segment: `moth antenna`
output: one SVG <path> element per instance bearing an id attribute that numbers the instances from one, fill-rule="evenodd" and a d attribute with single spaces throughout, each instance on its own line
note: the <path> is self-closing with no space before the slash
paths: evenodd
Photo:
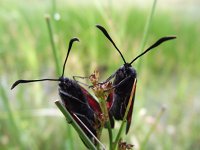
<path id="1" fill-rule="evenodd" d="M 175 39 L 177 37 L 175 36 L 165 36 L 167 37 L 163 37 L 158 40 L 152 45 L 139 55 L 132 60 L 129 64 L 131 64 L 140 57 L 152 49 L 158 46 L 164 42 L 168 41 L 169 40 Z"/>
<path id="2" fill-rule="evenodd" d="M 105 36 L 106 36 L 116 49 L 118 51 L 124 62 L 126 65 L 126 61 L 121 52 L 117 47 L 116 45 L 108 33 L 105 28 L 100 25 L 96 25 L 96 27 L 102 31 Z"/>
<path id="3" fill-rule="evenodd" d="M 57 79 L 43 79 L 29 80 L 18 80 L 11 86 L 11 90 L 17 86 L 18 85 L 22 83 L 38 82 L 43 81 L 60 81 L 63 76 L 64 76 L 64 72 L 65 66 L 67 60 L 72 46 L 74 41 L 79 41 L 79 39 L 77 38 L 72 38 L 69 43 L 69 45 L 67 55 L 63 66 L 63 70 L 61 78 Z"/>
<path id="4" fill-rule="evenodd" d="M 71 50 L 71 48 L 73 44 L 73 42 L 78 41 L 79 41 L 79 39 L 75 37 L 76 38 L 72 38 L 69 43 L 68 50 L 65 60 L 63 65 L 63 69 L 61 77 L 65 76 L 64 75 L 65 67 L 69 54 Z"/>
<path id="5" fill-rule="evenodd" d="M 59 81 L 59 79 L 37 79 L 35 80 L 18 80 L 11 86 L 11 90 L 17 86 L 18 84 L 25 83 L 35 82 L 46 81 Z"/>

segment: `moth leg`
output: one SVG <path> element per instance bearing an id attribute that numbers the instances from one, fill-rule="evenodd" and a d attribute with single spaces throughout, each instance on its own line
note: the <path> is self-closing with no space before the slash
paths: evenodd
<path id="1" fill-rule="evenodd" d="M 116 73 L 117 72 L 114 73 L 108 78 L 104 81 L 97 84 L 105 84 L 106 83 L 115 77 Z"/>
<path id="2" fill-rule="evenodd" d="M 88 77 L 77 76 L 73 76 L 74 81 L 76 81 L 76 82 L 85 86 L 89 87 L 91 86 L 87 84 L 77 80 L 77 78 L 82 79 L 88 79 Z"/>
<path id="3" fill-rule="evenodd" d="M 105 79 L 107 80 L 102 83 L 105 83 L 109 81 L 115 77 L 116 73 L 117 72 L 113 73 L 108 79 Z"/>
<path id="4" fill-rule="evenodd" d="M 89 77 L 76 76 L 73 76 L 73 78 L 76 82 L 76 78 L 84 79 L 88 79 Z"/>
<path id="5" fill-rule="evenodd" d="M 104 91 L 104 92 L 114 89 L 118 87 L 122 84 L 129 80 L 132 76 L 130 75 L 121 81 L 116 85 L 115 85 L 108 89 Z"/>

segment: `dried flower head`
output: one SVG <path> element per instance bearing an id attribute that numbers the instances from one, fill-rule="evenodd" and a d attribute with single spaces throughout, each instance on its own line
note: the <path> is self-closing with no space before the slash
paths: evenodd
<path id="1" fill-rule="evenodd" d="M 120 139 L 118 145 L 118 149 L 121 150 L 131 150 L 132 149 L 134 145 L 130 144 L 126 144 L 128 143 L 122 141 L 122 139 Z"/>
<path id="2" fill-rule="evenodd" d="M 90 82 L 94 85 L 93 86 L 97 85 L 99 81 L 99 73 L 96 69 L 94 72 L 95 73 L 92 73 L 89 77 Z"/>
<path id="3" fill-rule="evenodd" d="M 95 73 L 92 73 L 89 77 L 90 82 L 93 84 L 92 88 L 94 92 L 94 93 L 98 99 L 99 98 L 106 100 L 108 96 L 112 89 L 112 82 L 99 83 L 99 73 L 96 69 L 94 72 Z"/>

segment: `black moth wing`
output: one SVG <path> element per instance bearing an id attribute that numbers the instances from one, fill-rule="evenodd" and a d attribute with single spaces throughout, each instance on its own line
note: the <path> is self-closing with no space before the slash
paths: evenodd
<path id="1" fill-rule="evenodd" d="M 96 143 L 96 141 L 94 137 L 95 135 L 95 138 L 97 133 L 95 128 L 94 127 L 93 122 L 92 124 L 91 120 L 88 119 L 87 116 L 80 114 L 76 113 L 72 113 L 74 114 L 71 114 L 74 119 L 81 128 L 85 133 L 91 140 L 96 146 L 97 141 Z M 83 142 L 87 148 L 87 144 L 85 144 L 84 140 L 80 137 Z M 91 131 L 92 133 L 92 134 L 90 133 Z M 94 136 L 92 135 L 93 133 L 94 135 Z"/>
<path id="2" fill-rule="evenodd" d="M 111 115 L 117 120 L 123 120 L 126 110 L 129 100 L 131 93 L 132 87 L 137 76 L 136 74 L 136 70 L 130 66 L 123 65 L 123 66 L 118 69 L 115 75 L 115 78 L 113 82 L 113 86 L 115 86 L 113 94 L 113 103 L 110 110 Z M 130 109 L 129 110 L 127 118 L 126 117 L 127 121 L 126 133 L 128 133 L 130 126 L 132 118 L 132 113 L 134 105 L 135 93 L 134 94 Z"/>
<path id="3" fill-rule="evenodd" d="M 95 117 L 96 117 L 95 113 L 91 108 L 89 105 L 87 98 L 82 89 L 83 89 L 76 81 L 66 78 L 64 78 L 59 84 L 59 94 L 64 105 L 67 109 L 72 115 L 73 117 L 86 134 L 94 142 L 93 137 L 83 125 L 77 119 L 74 115 L 75 113 L 77 116 L 92 133 L 93 133 L 96 137 L 97 133 L 95 126 Z"/>

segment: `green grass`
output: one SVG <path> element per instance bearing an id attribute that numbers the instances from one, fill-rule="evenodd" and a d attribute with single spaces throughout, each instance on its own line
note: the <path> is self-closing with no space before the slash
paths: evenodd
<path id="1" fill-rule="evenodd" d="M 104 6 L 100 3 L 96 5 L 82 7 L 58 1 L 56 7 L 47 1 L 43 2 L 20 2 L 3 0 L 1 3 L 0 16 L 0 117 L 0 149 L 84 149 L 84 146 L 78 136 L 72 128 L 63 118 L 59 117 L 55 112 L 59 112 L 53 101 L 59 99 L 57 92 L 57 84 L 52 82 L 21 85 L 14 90 L 10 91 L 11 84 L 18 79 L 34 79 L 46 77 L 57 77 L 57 74 L 47 26 L 44 17 L 46 13 L 53 14 L 53 11 L 60 13 L 61 19 L 57 21 L 51 18 L 56 50 L 59 58 L 59 66 L 61 67 L 67 51 L 68 42 L 70 38 L 75 36 L 80 38 L 81 42 L 74 45 L 66 66 L 66 76 L 79 75 L 83 76 L 91 74 L 94 69 L 98 69 L 103 80 L 115 71 L 118 67 L 122 65 L 122 60 L 116 51 L 109 42 L 95 27 L 96 24 L 100 24 L 106 27 L 121 50 L 127 61 L 129 61 L 139 53 L 145 25 L 150 9 L 144 11 L 134 6 L 127 9 L 122 12 L 110 6 Z M 159 5 L 150 27 L 148 37 L 145 46 L 146 48 L 159 38 L 159 37 L 172 34 L 177 36 L 177 40 L 168 42 L 160 46 L 136 62 L 135 67 L 140 62 L 140 68 L 138 68 L 138 78 L 136 100 L 134 110 L 132 127 L 126 139 L 137 148 L 140 147 L 153 124 L 163 105 L 167 108 L 147 142 L 146 149 L 187 149 L 200 149 L 199 138 L 200 124 L 199 119 L 200 111 L 199 77 L 200 73 L 199 68 L 200 64 L 199 53 L 200 42 L 199 33 L 199 22 L 188 20 L 182 16 L 160 10 Z M 54 108 L 53 114 L 46 115 L 41 113 L 35 113 L 42 109 L 47 109 L 50 114 Z M 105 142 L 109 140 L 105 137 Z M 145 109 L 146 113 L 142 115 Z"/>

